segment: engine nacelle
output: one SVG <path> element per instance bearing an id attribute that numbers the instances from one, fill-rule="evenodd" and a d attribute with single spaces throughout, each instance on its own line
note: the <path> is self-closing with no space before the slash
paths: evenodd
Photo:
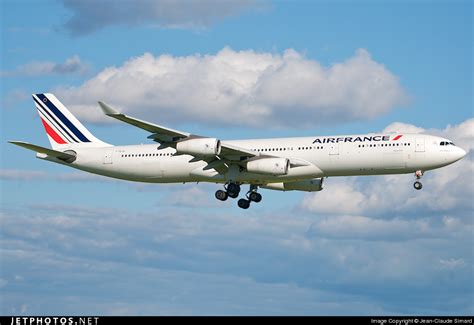
<path id="1" fill-rule="evenodd" d="M 323 183 L 323 178 L 317 178 L 303 181 L 292 182 L 280 183 L 270 183 L 266 185 L 260 187 L 274 190 L 287 191 L 295 190 L 300 191 L 305 191 L 309 192 L 320 191 L 324 188 L 322 187 Z"/>
<path id="2" fill-rule="evenodd" d="M 201 156 L 210 156 L 219 155 L 221 151 L 221 143 L 219 139 L 213 138 L 197 138 L 181 141 L 176 143 L 176 147 L 177 153 L 182 154 L 187 154 Z"/>
<path id="3" fill-rule="evenodd" d="M 272 175 L 276 176 L 279 175 L 286 175 L 290 167 L 290 163 L 289 159 L 285 158 L 261 158 L 249 161 L 248 160 L 246 168 L 248 172 L 253 173 Z"/>

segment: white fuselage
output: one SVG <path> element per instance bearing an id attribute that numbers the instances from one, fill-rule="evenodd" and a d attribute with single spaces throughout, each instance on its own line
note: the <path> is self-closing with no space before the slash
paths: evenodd
<path id="1" fill-rule="evenodd" d="M 198 160 L 189 155 L 176 155 L 176 150 L 172 148 L 159 149 L 159 144 L 145 145 L 113 146 L 102 148 L 86 148 L 76 147 L 72 148 L 77 154 L 77 159 L 68 165 L 88 172 L 121 179 L 143 182 L 158 183 L 193 182 L 203 181 L 221 183 L 230 181 L 254 184 L 265 184 L 275 182 L 297 181 L 319 177 L 394 174 L 412 173 L 418 170 L 429 170 L 448 165 L 462 158 L 466 154 L 462 149 L 453 145 L 440 145 L 445 139 L 435 136 L 415 134 L 367 134 L 365 135 L 262 139 L 226 141 L 226 143 L 255 151 L 262 155 L 288 158 L 292 161 L 307 163 L 307 166 L 291 168 L 287 175 L 278 176 L 255 174 L 250 173 L 241 168 L 229 168 L 226 173 L 221 174 L 211 168 L 206 170 L 208 163 L 202 160 Z"/>

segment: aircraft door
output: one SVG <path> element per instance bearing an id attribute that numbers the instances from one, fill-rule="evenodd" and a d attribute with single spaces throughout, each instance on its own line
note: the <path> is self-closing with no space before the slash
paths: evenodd
<path id="1" fill-rule="evenodd" d="M 425 152 L 425 138 L 423 137 L 417 137 L 416 140 L 415 152 Z"/>
<path id="2" fill-rule="evenodd" d="M 106 150 L 105 153 L 104 157 L 103 164 L 111 164 L 113 163 L 112 159 L 113 155 L 113 150 Z"/>

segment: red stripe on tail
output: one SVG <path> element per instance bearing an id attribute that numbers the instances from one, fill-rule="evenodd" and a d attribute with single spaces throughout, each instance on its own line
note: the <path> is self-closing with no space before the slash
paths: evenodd
<path id="1" fill-rule="evenodd" d="M 56 143 L 61 144 L 66 144 L 66 143 L 51 127 L 40 117 L 45 129 L 47 133 Z"/>

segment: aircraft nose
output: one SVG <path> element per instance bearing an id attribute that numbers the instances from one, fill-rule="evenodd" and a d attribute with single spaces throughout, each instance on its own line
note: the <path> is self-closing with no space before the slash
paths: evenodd
<path id="1" fill-rule="evenodd" d="M 455 148 L 457 149 L 455 153 L 456 157 L 456 160 L 459 160 L 463 158 L 467 154 L 466 151 L 459 147 Z"/>

